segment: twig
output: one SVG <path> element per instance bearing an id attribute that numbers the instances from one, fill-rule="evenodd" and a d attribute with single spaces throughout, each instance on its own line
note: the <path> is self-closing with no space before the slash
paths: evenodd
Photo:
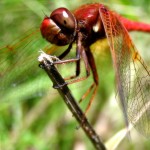
<path id="1" fill-rule="evenodd" d="M 52 56 L 50 56 L 42 52 L 41 56 L 39 58 L 41 68 L 43 68 L 46 72 L 49 77 L 52 81 L 53 83 L 53 87 L 56 88 L 62 97 L 64 101 L 73 115 L 79 123 L 82 128 L 97 150 L 106 150 L 105 146 L 104 145 L 92 127 L 89 123 L 84 114 L 76 102 L 69 89 L 67 85 L 67 84 L 59 73 L 54 65 L 53 61 L 54 59 L 58 61 L 56 57 Z"/>

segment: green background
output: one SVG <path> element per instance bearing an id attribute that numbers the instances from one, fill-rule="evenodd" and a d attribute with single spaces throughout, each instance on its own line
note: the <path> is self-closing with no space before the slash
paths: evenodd
<path id="1" fill-rule="evenodd" d="M 54 47 L 42 39 L 40 33 L 36 33 L 39 28 L 42 20 L 45 14 L 49 15 L 54 9 L 62 6 L 72 10 L 83 4 L 95 2 L 99 2 L 103 3 L 113 10 L 133 20 L 150 23 L 149 13 L 150 13 L 150 0 L 108 0 L 102 1 L 86 0 L 60 0 L 56 1 L 52 0 L 25 1 L 17 0 L 0 0 L 0 27 L 1 31 L 0 38 L 0 77 L 1 79 L 0 92 L 0 150 L 48 150 L 52 149 L 61 150 L 83 149 L 90 150 L 95 149 L 80 127 L 77 131 L 78 124 L 56 91 L 52 88 L 52 84 L 43 70 L 39 68 L 37 59 L 40 49 L 47 49 L 52 52 L 52 51 L 65 49 L 67 47 Z M 100 44 L 93 47 L 100 80 L 99 90 L 91 107 L 87 114 L 89 121 L 100 136 L 106 142 L 123 128 L 125 127 L 124 120 L 115 97 L 115 81 L 111 58 L 107 44 L 107 41 L 100 41 Z M 126 137 L 117 148 L 119 150 L 146 150 L 150 149 L 150 145 L 149 140 L 145 138 L 134 130 L 131 133 L 131 142 Z M 149 64 L 150 49 L 150 35 L 145 33 L 134 32 L 130 34 L 134 43 L 145 61 Z M 69 85 L 76 99 L 79 100 L 92 82 L 92 77 L 87 80 L 77 84 Z M 73 64 L 59 66 L 61 73 L 65 76 L 72 75 L 75 69 Z M 80 105 L 84 112 L 90 98 L 90 94 Z M 74 55 L 74 50 L 70 55 Z M 59 50 L 56 54 L 61 53 Z"/>

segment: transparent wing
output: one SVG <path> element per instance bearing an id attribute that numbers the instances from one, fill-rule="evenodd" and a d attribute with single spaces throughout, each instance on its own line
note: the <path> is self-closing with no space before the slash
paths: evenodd
<path id="1" fill-rule="evenodd" d="M 49 15 L 52 10 L 57 7 L 54 2 L 46 1 L 33 1 L 29 2 L 21 1 L 23 2 L 17 1 L 13 2 L 9 1 L 3 2 L 1 0 L 0 5 L 1 7 L 0 12 L 1 16 L 0 22 L 1 26 L 0 43 L 0 102 L 10 102 L 26 100 L 31 99 L 36 99 L 34 98 L 40 99 L 47 95 L 47 94 L 51 92 L 51 88 L 49 80 L 42 70 L 38 66 L 38 61 L 37 59 L 39 55 L 39 50 L 43 49 L 47 53 L 56 54 L 59 50 L 59 54 L 63 52 L 67 47 L 59 47 L 52 45 L 42 38 L 40 31 L 40 26 L 43 19 L 45 15 Z"/>
<path id="2" fill-rule="evenodd" d="M 30 29 L 30 33 L 26 33 L 26 36 L 20 39 L 18 39 L 13 43 L 4 47 L 0 48 L 0 78 L 1 82 L 0 89 L 0 93 L 1 101 L 11 101 L 16 100 L 25 99 L 29 97 L 33 98 L 37 96 L 42 96 L 44 89 L 44 85 L 43 86 L 42 81 L 44 83 L 44 79 L 43 81 L 39 78 L 42 78 L 41 74 L 42 72 L 40 68 L 38 67 L 38 63 L 37 59 L 39 54 L 39 50 L 43 48 L 43 51 L 46 44 L 42 38 L 39 31 L 35 29 L 36 30 L 32 31 Z"/>
<path id="3" fill-rule="evenodd" d="M 107 38 L 109 43 L 115 71 L 117 84 L 117 87 L 119 95 L 120 104 L 122 108 L 126 123 L 128 126 L 128 120 L 130 121 L 139 132 L 145 136 L 150 136 L 150 101 L 149 103 L 150 97 L 150 73 L 147 67 L 140 56 L 138 52 L 133 44 L 127 31 L 116 16 L 106 8 L 102 5 L 100 7 L 100 13 L 101 17 L 105 30 Z"/>
<path id="4" fill-rule="evenodd" d="M 39 2 L 41 1 L 33 1 L 30 3 L 26 2 L 12 1 L 14 2 L 9 1 L 3 2 L 1 0 L 0 4 L 1 8 L 0 10 L 1 18 L 0 22 L 1 26 L 0 45 L 0 97 L 1 107 L 4 102 L 14 103 L 14 101 L 20 101 L 32 99 L 41 99 L 49 93 L 51 86 L 49 80 L 43 72 L 38 66 L 38 62 L 37 58 L 39 55 L 39 50 L 41 49 L 47 52 L 48 51 L 51 53 L 57 49 L 56 47 L 51 45 L 43 39 L 40 33 L 40 25 L 43 18 L 45 14 L 49 15 L 51 11 L 46 9 L 49 3 L 45 1 Z"/>

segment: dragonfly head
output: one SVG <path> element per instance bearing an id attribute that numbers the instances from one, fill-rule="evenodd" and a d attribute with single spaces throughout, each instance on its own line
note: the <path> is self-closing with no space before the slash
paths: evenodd
<path id="1" fill-rule="evenodd" d="M 51 43 L 54 44 L 61 46 L 66 45 L 72 42 L 74 38 L 75 38 L 77 25 L 76 20 L 74 16 L 70 11 L 65 8 L 58 8 L 51 13 L 50 17 L 45 17 L 41 25 L 41 33 L 43 37 L 44 38 Z"/>

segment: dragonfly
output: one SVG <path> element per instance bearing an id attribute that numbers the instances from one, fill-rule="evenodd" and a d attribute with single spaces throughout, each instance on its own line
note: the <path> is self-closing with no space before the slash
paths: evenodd
<path id="1" fill-rule="evenodd" d="M 63 46 L 69 44 L 69 48 L 57 57 L 61 60 L 53 63 L 58 64 L 73 62 L 77 63 L 76 64 L 76 71 L 75 76 L 71 76 L 71 79 L 76 78 L 72 83 L 77 82 L 84 80 L 90 76 L 90 70 L 92 71 L 93 77 L 94 82 L 90 85 L 88 90 L 83 96 L 80 101 L 81 102 L 88 94 L 93 89 L 93 94 L 87 107 L 85 113 L 87 112 L 93 100 L 99 84 L 97 69 L 95 63 L 93 55 L 89 47 L 93 43 L 98 39 L 107 38 L 110 49 L 113 62 L 113 66 L 115 71 L 116 85 L 119 97 L 119 101 L 123 112 L 126 124 L 128 127 L 128 121 L 134 124 L 134 127 L 144 135 L 149 135 L 150 131 L 150 110 L 149 106 L 150 94 L 150 72 L 133 43 L 127 31 L 133 30 L 135 24 L 132 22 L 130 22 L 126 19 L 111 11 L 106 7 L 102 4 L 91 4 L 89 5 L 84 5 L 79 8 L 72 13 L 68 9 L 64 8 L 59 8 L 53 11 L 49 17 L 46 16 L 43 21 L 41 27 L 41 33 L 43 37 L 50 43 Z M 66 59 L 62 60 L 70 51 L 74 42 L 76 42 L 76 57 L 71 59 Z M 86 72 L 86 77 L 77 78 L 80 73 L 80 62 L 82 58 L 85 64 Z M 141 30 L 142 24 L 138 23 L 136 30 Z M 145 28 L 145 31 L 150 31 L 150 27 L 148 24 Z"/>
<path id="2" fill-rule="evenodd" d="M 70 77 L 71 81 L 70 83 L 78 82 L 84 80 L 90 76 L 90 72 L 92 71 L 94 81 L 82 98 L 81 101 L 87 96 L 89 92 L 93 89 L 94 91 L 86 110 L 87 111 L 90 107 L 96 93 L 99 82 L 98 78 L 97 69 L 95 64 L 93 55 L 89 48 L 92 43 L 99 39 L 107 38 L 109 44 L 116 76 L 116 82 L 120 104 L 122 108 L 126 123 L 128 126 L 128 121 L 134 124 L 134 126 L 138 131 L 144 135 L 149 135 L 150 131 L 149 124 L 149 110 L 148 106 L 149 94 L 150 77 L 148 68 L 135 47 L 127 31 L 134 31 L 150 32 L 150 25 L 137 22 L 130 21 L 116 13 L 111 11 L 105 6 L 102 4 L 88 4 L 80 7 L 72 13 L 67 8 L 59 8 L 53 11 L 49 17 L 45 16 L 40 28 L 31 33 L 30 32 L 23 38 L 19 42 L 15 42 L 0 49 L 0 54 L 1 58 L 0 63 L 0 67 L 1 71 L 0 76 L 1 80 L 0 95 L 5 101 L 9 101 L 13 99 L 24 99 L 24 95 L 28 94 L 30 98 L 31 89 L 34 90 L 33 82 L 38 84 L 36 84 L 35 96 L 37 96 L 37 92 L 41 98 L 47 87 L 40 87 L 41 77 L 37 78 L 37 74 L 42 74 L 38 68 L 38 62 L 36 62 L 38 56 L 38 52 L 32 55 L 31 49 L 35 50 L 37 46 L 41 49 L 47 45 L 43 42 L 38 44 L 37 40 L 40 30 L 44 39 L 53 44 L 60 46 L 70 45 L 58 58 L 61 60 L 54 63 L 59 64 L 72 62 L 76 62 L 76 74 Z M 67 60 L 63 59 L 70 51 L 74 42 L 76 45 L 76 58 L 68 59 Z M 84 62 L 86 70 L 86 77 L 81 78 L 77 78 L 80 73 L 80 64 L 81 58 Z M 53 51 L 53 47 L 46 47 L 45 49 L 49 51 Z M 11 91 L 9 95 L 7 93 L 6 88 Z M 137 118 L 137 114 L 140 116 L 137 122 L 135 119 Z M 31 83 L 29 88 L 27 83 Z M 24 53 L 18 53 L 23 50 Z M 31 66 L 31 70 L 27 69 Z M 18 93 L 22 93 L 17 97 Z M 30 79 L 33 79 L 32 83 Z"/>

